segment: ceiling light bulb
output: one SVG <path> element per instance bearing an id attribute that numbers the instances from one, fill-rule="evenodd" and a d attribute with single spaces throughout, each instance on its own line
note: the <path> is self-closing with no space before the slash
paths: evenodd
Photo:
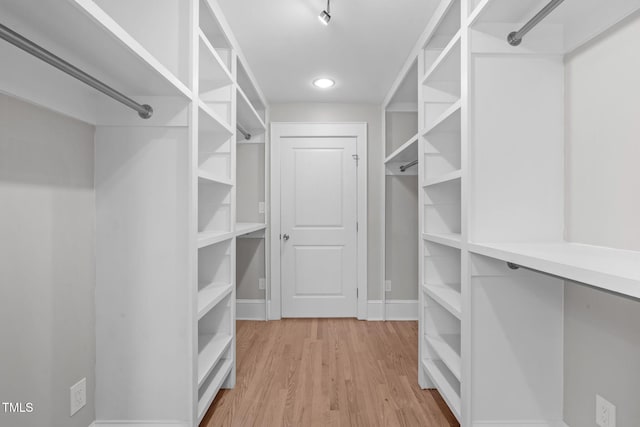
<path id="1" fill-rule="evenodd" d="M 315 86 L 322 89 L 327 89 L 333 87 L 335 83 L 332 79 L 326 78 L 319 78 L 313 81 L 314 86 Z"/>
<path id="2" fill-rule="evenodd" d="M 323 25 L 328 26 L 331 16 L 326 10 L 323 10 L 319 16 L 318 17 L 318 18 Z"/>

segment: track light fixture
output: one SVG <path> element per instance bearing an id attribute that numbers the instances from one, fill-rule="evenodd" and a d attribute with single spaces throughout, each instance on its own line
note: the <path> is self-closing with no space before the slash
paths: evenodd
<path id="1" fill-rule="evenodd" d="M 329 22 L 331 18 L 330 9 L 330 0 L 327 0 L 327 5 L 326 9 L 321 12 L 318 18 L 323 25 L 328 26 Z"/>

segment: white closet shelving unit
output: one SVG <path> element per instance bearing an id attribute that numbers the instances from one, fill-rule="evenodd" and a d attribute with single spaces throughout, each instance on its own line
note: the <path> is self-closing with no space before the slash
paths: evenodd
<path id="1" fill-rule="evenodd" d="M 97 337 L 96 386 L 96 424 L 146 423 L 150 425 L 197 426 L 221 387 L 233 387 L 235 380 L 235 237 L 251 232 L 265 232 L 265 218 L 248 225 L 236 220 L 236 198 L 244 197 L 237 184 L 238 147 L 235 124 L 239 122 L 256 134 L 263 145 L 268 116 L 266 103 L 249 71 L 236 42 L 215 0 L 146 0 L 132 1 L 86 0 L 44 0 L 36 2 L 9 0 L 0 3 L 0 22 L 138 102 L 152 105 L 155 114 L 145 121 L 133 111 L 11 45 L 0 41 L 0 89 L 4 92 L 96 126 L 95 186 L 97 213 L 96 276 L 96 331 Z"/>
<path id="2" fill-rule="evenodd" d="M 569 280 L 637 299 L 640 294 L 640 252 L 585 245 L 564 240 L 564 164 L 565 134 L 564 56 L 640 8 L 638 1 L 565 1 L 523 38 L 519 47 L 507 44 L 507 34 L 518 29 L 544 7 L 549 1 L 531 0 L 442 0 L 404 68 L 418 62 L 419 162 L 421 221 L 420 272 L 422 283 L 419 335 L 419 384 L 424 388 L 437 388 L 462 426 L 509 425 L 563 426 L 563 310 L 564 280 Z"/>
<path id="3" fill-rule="evenodd" d="M 417 262 L 411 258 L 416 252 L 417 240 L 411 240 L 412 234 L 409 227 L 413 215 L 408 213 L 416 199 L 401 191 L 402 186 L 411 186 L 411 179 L 417 180 L 418 168 L 416 164 L 418 160 L 418 97 L 417 93 L 418 65 L 416 61 L 406 66 L 383 103 L 382 117 L 385 152 L 384 167 L 385 179 L 384 191 L 382 199 L 385 203 L 383 216 L 385 229 L 383 249 L 383 282 L 381 287 L 382 301 L 382 318 L 393 320 L 393 313 L 389 313 L 389 306 L 396 300 L 391 298 L 398 287 L 417 286 L 411 278 L 413 267 L 417 267 Z M 391 283 L 391 290 L 386 287 L 387 281 Z M 403 294 L 407 294 L 408 289 L 403 289 Z M 409 232 L 408 239 L 403 238 Z"/>

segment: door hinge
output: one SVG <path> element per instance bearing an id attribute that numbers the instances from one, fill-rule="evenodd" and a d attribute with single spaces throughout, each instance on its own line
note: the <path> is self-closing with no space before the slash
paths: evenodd
<path id="1" fill-rule="evenodd" d="M 359 232 L 359 222 L 356 222 L 356 232 Z"/>
<path id="2" fill-rule="evenodd" d="M 356 296 L 359 297 L 359 290 L 357 287 L 356 292 Z"/>

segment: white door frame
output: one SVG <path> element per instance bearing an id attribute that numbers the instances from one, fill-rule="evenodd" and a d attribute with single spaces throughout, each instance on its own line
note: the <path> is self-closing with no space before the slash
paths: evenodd
<path id="1" fill-rule="evenodd" d="M 281 309 L 282 305 L 281 296 L 281 242 L 280 238 L 281 230 L 281 153 L 279 141 L 281 137 L 356 137 L 356 151 L 358 158 L 357 181 L 357 219 L 358 223 L 357 244 L 357 318 L 361 320 L 367 319 L 367 122 L 317 123 L 287 122 L 271 123 L 270 183 L 271 195 L 271 224 L 270 228 L 271 278 L 268 294 L 269 302 L 269 319 L 277 320 L 281 318 Z"/>

